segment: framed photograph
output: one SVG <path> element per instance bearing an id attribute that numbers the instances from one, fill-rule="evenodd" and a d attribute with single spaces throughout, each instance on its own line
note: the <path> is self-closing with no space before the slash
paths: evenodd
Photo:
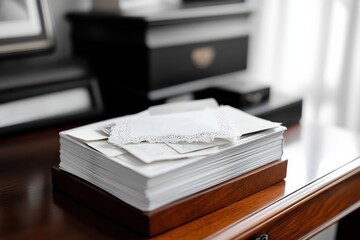
<path id="1" fill-rule="evenodd" d="M 0 0 L 0 57 L 3 56 L 50 49 L 54 47 L 54 34 L 47 0 Z"/>

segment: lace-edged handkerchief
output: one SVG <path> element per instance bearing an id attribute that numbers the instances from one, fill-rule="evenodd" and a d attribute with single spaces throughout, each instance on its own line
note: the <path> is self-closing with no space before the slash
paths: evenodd
<path id="1" fill-rule="evenodd" d="M 211 142 L 216 138 L 222 138 L 232 140 L 236 137 L 236 126 L 233 121 L 229 118 L 227 112 L 221 108 L 212 109 L 196 111 L 148 116 L 129 118 L 123 119 L 117 122 L 111 129 L 111 133 L 108 141 L 113 144 L 120 146 L 131 143 L 149 142 L 150 143 L 171 143 L 186 142 L 190 143 L 195 142 Z"/>

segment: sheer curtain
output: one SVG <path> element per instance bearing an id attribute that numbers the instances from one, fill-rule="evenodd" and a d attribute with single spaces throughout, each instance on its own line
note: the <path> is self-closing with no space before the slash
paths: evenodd
<path id="1" fill-rule="evenodd" d="M 249 67 L 247 73 L 248 77 L 259 79 L 270 84 L 272 90 L 292 94 L 302 95 L 304 100 L 304 108 L 302 121 L 316 121 L 322 124 L 335 125 L 348 128 L 360 132 L 360 19 L 358 15 L 360 3 L 356 0 L 259 0 L 255 2 L 257 6 L 253 19 L 253 30 L 250 48 Z"/>

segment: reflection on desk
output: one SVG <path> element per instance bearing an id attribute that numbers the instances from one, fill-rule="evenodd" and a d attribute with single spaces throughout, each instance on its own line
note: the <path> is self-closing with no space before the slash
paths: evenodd
<path id="1" fill-rule="evenodd" d="M 281 182 L 231 205 L 155 237 L 155 239 L 175 239 L 180 237 L 184 239 L 200 239 L 208 237 L 216 239 L 235 238 L 255 238 L 265 233 L 272 239 L 297 239 L 302 236 L 310 237 L 360 207 L 360 159 L 355 158 L 360 155 L 360 137 L 339 129 L 330 129 L 312 125 L 293 125 L 285 133 L 285 156 L 289 159 L 287 179 Z M 69 237 L 86 239 L 91 238 L 139 239 L 140 237 L 118 224 L 90 209 L 83 206 L 69 197 L 53 190 L 50 179 L 50 168 L 58 163 L 59 151 L 58 132 L 68 127 L 64 127 L 0 139 L 0 239 L 12 237 L 27 239 L 46 238 L 57 239 Z"/>
<path id="2" fill-rule="evenodd" d="M 308 124 L 299 128 L 290 128 L 286 133 L 286 140 L 284 154 L 284 158 L 289 158 L 289 162 L 286 189 L 286 195 L 336 169 L 360 156 L 360 135 L 352 134 L 343 129 L 334 127 L 330 128 L 314 124 Z"/>

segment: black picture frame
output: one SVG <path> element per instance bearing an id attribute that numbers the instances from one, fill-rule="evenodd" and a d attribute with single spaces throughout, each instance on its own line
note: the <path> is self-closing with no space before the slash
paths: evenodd
<path id="1" fill-rule="evenodd" d="M 20 55 L 54 49 L 55 45 L 55 40 L 52 21 L 49 6 L 48 0 L 0 0 L 0 58 L 9 56 Z"/>

